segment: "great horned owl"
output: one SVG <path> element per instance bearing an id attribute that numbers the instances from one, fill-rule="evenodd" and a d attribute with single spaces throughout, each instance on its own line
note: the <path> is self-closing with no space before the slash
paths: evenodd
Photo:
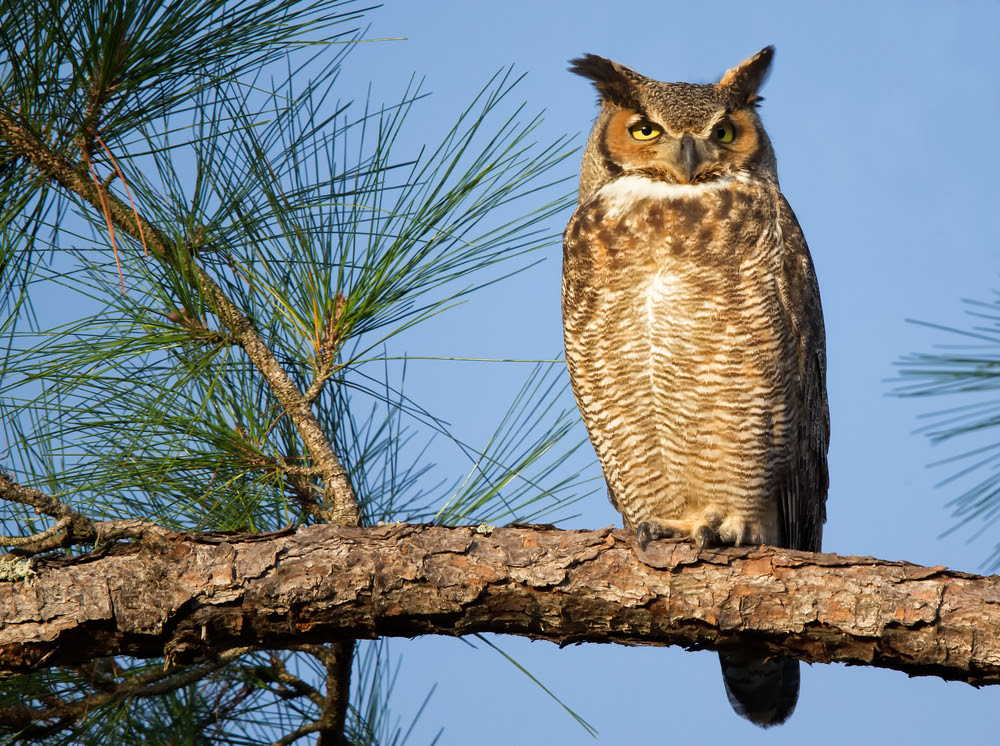
<path id="1" fill-rule="evenodd" d="M 602 107 L 583 154 L 578 207 L 565 230 L 562 299 L 566 356 L 574 392 L 607 482 L 610 499 L 642 546 L 658 538 L 686 538 L 699 543 L 764 544 L 813 551 L 820 549 L 828 482 L 829 417 L 825 385 L 825 338 L 817 280 L 803 234 L 779 187 L 773 149 L 755 108 L 774 52 L 769 46 L 729 71 L 714 85 L 658 82 L 602 57 L 590 55 L 572 61 L 572 71 L 593 81 Z M 795 708 L 799 683 L 798 661 L 731 651 L 720 653 L 727 694 L 736 712 L 763 727 L 783 722 Z"/>

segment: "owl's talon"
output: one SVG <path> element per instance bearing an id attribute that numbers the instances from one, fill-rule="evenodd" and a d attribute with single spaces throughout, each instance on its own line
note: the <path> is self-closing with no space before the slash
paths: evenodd
<path id="1" fill-rule="evenodd" d="M 641 549 L 645 550 L 650 542 L 661 539 L 675 538 L 676 534 L 675 532 L 659 523 L 652 521 L 644 521 L 638 525 L 636 532 L 637 540 Z"/>
<path id="2" fill-rule="evenodd" d="M 703 551 L 710 542 L 713 533 L 708 526 L 702 526 L 697 529 L 696 534 L 697 544 L 699 554 Z"/>

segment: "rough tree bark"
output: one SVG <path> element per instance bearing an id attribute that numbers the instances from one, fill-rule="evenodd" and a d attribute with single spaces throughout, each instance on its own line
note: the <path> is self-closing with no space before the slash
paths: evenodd
<path id="1" fill-rule="evenodd" d="M 152 542 L 114 545 L 83 557 L 35 561 L 30 578 L 0 583 L 0 673 L 22 672 L 112 655 L 163 656 L 176 664 L 242 647 L 281 648 L 295 643 L 389 636 L 491 632 L 522 635 L 567 644 L 581 641 L 714 648 L 740 645 L 811 661 L 872 665 L 982 685 L 1000 683 L 1000 579 L 874 559 L 755 547 L 698 550 L 688 543 L 655 542 L 639 560 L 633 540 L 620 530 L 570 531 L 524 526 L 492 529 L 453 528 L 398 524 L 368 529 L 320 525 L 264 535 L 184 534 Z"/>

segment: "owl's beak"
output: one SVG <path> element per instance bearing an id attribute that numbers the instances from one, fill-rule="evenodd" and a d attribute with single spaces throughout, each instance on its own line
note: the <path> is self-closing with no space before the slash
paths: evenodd
<path id="1" fill-rule="evenodd" d="M 686 133 L 682 137 L 680 147 L 680 163 L 683 168 L 685 174 L 686 182 L 691 184 L 691 181 L 700 161 L 694 141 L 690 134 Z"/>

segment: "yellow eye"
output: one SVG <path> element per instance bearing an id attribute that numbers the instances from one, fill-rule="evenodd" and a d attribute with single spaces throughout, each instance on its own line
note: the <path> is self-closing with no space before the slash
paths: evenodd
<path id="1" fill-rule="evenodd" d="M 640 141 L 646 141 L 654 139 L 662 134 L 662 130 L 654 124 L 648 121 L 640 121 L 633 125 L 629 129 L 630 133 L 633 138 Z"/>
<path id="2" fill-rule="evenodd" d="M 733 142 L 736 136 L 736 132 L 732 122 L 725 120 L 716 125 L 713 129 L 713 137 L 718 141 L 725 144 Z"/>

